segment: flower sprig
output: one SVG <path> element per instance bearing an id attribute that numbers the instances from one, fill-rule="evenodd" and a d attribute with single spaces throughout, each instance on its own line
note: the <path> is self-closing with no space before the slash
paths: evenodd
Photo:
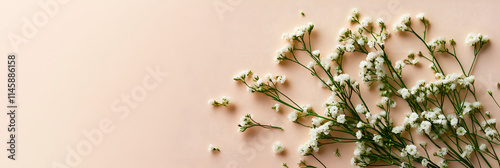
<path id="1" fill-rule="evenodd" d="M 231 98 L 226 96 L 223 96 L 220 101 L 216 101 L 215 99 L 209 99 L 208 104 L 215 106 L 228 106 L 230 104 L 231 100 Z"/>
<path id="2" fill-rule="evenodd" d="M 245 71 L 232 78 L 246 85 L 249 92 L 265 94 L 278 102 L 272 108 L 278 111 L 281 104 L 294 110 L 287 116 L 290 121 L 309 129 L 309 139 L 296 150 L 303 156 L 310 156 L 317 160 L 322 166 L 327 167 L 314 155 L 323 146 L 340 143 L 355 143 L 354 156 L 351 160 L 352 164 L 359 167 L 386 166 L 414 167 L 418 165 L 426 167 L 447 167 L 453 161 L 465 167 L 473 167 L 475 161 L 490 167 L 494 164 L 500 166 L 500 160 L 493 145 L 500 145 L 500 137 L 496 125 L 496 119 L 491 119 L 490 112 L 482 112 L 482 105 L 476 98 L 475 78 L 471 74 L 477 57 L 480 51 L 489 41 L 489 37 L 481 34 L 469 34 L 465 41 L 467 45 L 474 46 L 474 59 L 468 70 L 461 62 L 456 53 L 456 42 L 452 39 L 448 41 L 439 36 L 427 41 L 427 32 L 430 22 L 422 12 L 415 17 L 424 25 L 424 30 L 420 32 L 412 27 L 412 19 L 410 15 L 405 15 L 393 26 L 396 33 L 410 33 L 422 42 L 427 51 L 410 52 L 404 60 L 392 61 L 386 51 L 386 41 L 391 35 L 383 19 L 378 19 L 374 23 L 370 17 L 361 18 L 358 10 L 354 9 L 348 19 L 356 28 L 343 28 L 339 31 L 338 44 L 325 56 L 318 50 L 313 49 L 310 38 L 314 27 L 312 23 L 297 27 L 293 32 L 283 34 L 282 38 L 288 43 L 276 52 L 274 60 L 278 64 L 284 61 L 289 61 L 303 68 L 319 81 L 320 85 L 333 94 L 323 103 L 324 113 L 320 114 L 308 105 L 301 106 L 277 87 L 286 81 L 286 76 L 274 76 L 269 74 L 262 77 L 249 71 Z M 345 56 L 351 53 L 365 54 L 366 58 L 359 64 L 361 80 L 368 86 L 377 85 L 377 91 L 382 98 L 375 105 L 380 109 L 370 109 L 360 89 L 359 83 L 343 70 Z M 412 86 L 403 79 L 405 65 L 416 65 L 420 63 L 419 58 L 428 61 L 436 79 L 432 81 L 420 80 Z M 448 54 L 454 57 L 461 69 L 462 73 L 446 73 L 442 67 L 436 53 Z M 252 115 L 244 115 L 240 124 L 240 131 L 255 126 L 273 128 L 272 126 L 259 124 L 252 119 Z M 407 114 L 402 125 L 395 125 L 391 116 L 393 112 Z M 410 110 L 404 111 L 394 111 L 397 99 L 403 100 Z M 413 136 L 423 136 L 427 141 L 417 142 Z M 304 55 L 309 58 L 309 62 L 299 61 L 298 57 Z M 315 167 L 301 160 L 300 167 Z M 429 151 L 427 142 L 437 148 L 437 151 Z M 311 117 L 310 124 L 303 121 Z M 432 155 L 442 159 L 437 160 Z M 493 99 L 492 93 L 488 92 Z"/>
<path id="3" fill-rule="evenodd" d="M 249 128 L 256 127 L 260 127 L 268 129 L 279 129 L 283 130 L 283 128 L 275 126 L 269 125 L 264 125 L 257 122 L 253 119 L 253 115 L 251 114 L 247 114 L 243 116 L 242 116 L 240 120 L 239 129 L 238 131 L 240 132 L 244 132 L 245 131 Z"/>

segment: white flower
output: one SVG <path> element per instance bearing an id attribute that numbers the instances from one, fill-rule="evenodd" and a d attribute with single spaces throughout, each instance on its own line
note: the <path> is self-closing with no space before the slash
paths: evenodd
<path id="1" fill-rule="evenodd" d="M 424 13 L 419 13 L 416 17 L 420 20 L 422 20 L 423 22 L 424 18 Z"/>
<path id="2" fill-rule="evenodd" d="M 360 25 L 364 27 L 368 27 L 370 23 L 371 24 L 372 23 L 372 19 L 369 17 L 367 17 L 365 18 L 360 21 Z"/>
<path id="3" fill-rule="evenodd" d="M 350 33 L 349 29 L 344 27 L 345 28 L 340 29 L 339 34 L 339 36 L 342 36 L 340 37 L 345 36 Z"/>
<path id="4" fill-rule="evenodd" d="M 223 96 L 222 99 L 222 103 L 220 103 L 224 105 L 225 103 L 226 105 L 230 103 L 231 102 L 231 98 L 226 96 Z"/>
<path id="5" fill-rule="evenodd" d="M 375 134 L 373 138 L 373 141 L 377 143 L 381 142 L 382 136 L 381 136 L 377 134 Z"/>
<path id="6" fill-rule="evenodd" d="M 362 128 L 366 125 L 364 123 L 360 121 L 360 123 L 359 121 L 356 127 L 358 128 Z"/>
<path id="7" fill-rule="evenodd" d="M 406 152 L 410 155 L 414 157 L 418 157 L 419 155 L 419 154 L 415 145 L 407 145 L 405 149 Z"/>
<path id="8" fill-rule="evenodd" d="M 410 14 L 406 14 L 404 15 L 400 18 L 401 22 L 405 24 L 409 24 L 410 22 L 410 18 L 411 20 Z"/>
<path id="9" fill-rule="evenodd" d="M 439 164 L 440 167 L 443 168 L 447 168 L 448 167 L 448 163 L 446 159 L 442 159 Z"/>
<path id="10" fill-rule="evenodd" d="M 454 127 L 456 127 L 458 123 L 458 119 L 456 118 L 452 118 L 450 121 L 450 125 Z"/>
<path id="11" fill-rule="evenodd" d="M 316 62 L 314 61 L 310 61 L 307 66 L 307 68 L 312 69 L 316 64 Z"/>
<path id="12" fill-rule="evenodd" d="M 397 91 L 403 98 L 404 99 L 408 99 L 411 95 L 408 89 L 404 88 L 401 88 L 401 89 Z"/>
<path id="13" fill-rule="evenodd" d="M 487 136 L 490 140 L 498 136 L 498 132 L 490 127 L 487 127 L 484 131 L 486 136 Z"/>
<path id="14" fill-rule="evenodd" d="M 481 126 L 484 127 L 490 125 L 491 125 L 495 126 L 496 124 L 496 120 L 497 119 L 493 118 L 482 122 Z"/>
<path id="15" fill-rule="evenodd" d="M 424 130 L 426 134 L 430 134 L 430 130 L 432 125 L 431 122 L 427 121 L 422 121 L 420 125 L 420 129 Z"/>
<path id="16" fill-rule="evenodd" d="M 347 74 L 342 74 L 338 75 L 334 77 L 334 81 L 339 83 L 342 87 L 343 86 L 347 83 L 349 83 L 351 79 L 349 75 Z"/>
<path id="17" fill-rule="evenodd" d="M 481 144 L 479 148 L 481 151 L 487 151 L 488 150 L 486 144 Z"/>
<path id="18" fill-rule="evenodd" d="M 358 104 L 355 109 L 357 113 L 361 113 L 365 114 L 367 111 L 367 110 L 362 104 Z"/>
<path id="19" fill-rule="evenodd" d="M 318 57 L 319 57 L 320 53 L 320 51 L 318 50 L 314 50 L 313 52 L 312 50 L 312 55 Z"/>
<path id="20" fill-rule="evenodd" d="M 292 45 L 288 43 L 289 44 L 284 45 L 280 50 L 279 48 L 276 52 L 276 55 L 274 59 L 276 64 L 280 63 L 281 61 L 285 59 L 287 53 L 288 53 L 293 50 L 293 46 Z"/>
<path id="21" fill-rule="evenodd" d="M 428 163 L 429 163 L 427 159 L 422 159 L 421 163 L 423 167 L 427 167 Z"/>
<path id="22" fill-rule="evenodd" d="M 327 59 L 331 61 L 337 60 L 339 55 L 338 54 L 337 52 L 332 52 L 327 55 Z"/>
<path id="23" fill-rule="evenodd" d="M 363 134 L 359 129 L 356 133 L 356 135 L 357 139 L 361 139 L 363 136 Z"/>
<path id="24" fill-rule="evenodd" d="M 272 148 L 274 152 L 278 154 L 282 152 L 284 149 L 283 143 L 282 145 L 281 142 L 280 143 L 279 141 L 275 143 Z"/>
<path id="25" fill-rule="evenodd" d="M 471 46 L 472 46 L 478 43 L 480 40 L 478 35 L 473 33 L 469 33 L 465 40 L 465 43 Z"/>
<path id="26" fill-rule="evenodd" d="M 294 111 L 290 113 L 289 113 L 288 117 L 289 121 L 293 122 L 297 120 L 297 119 L 300 114 L 300 112 L 298 111 Z"/>
<path id="27" fill-rule="evenodd" d="M 356 47 L 352 44 L 346 44 L 345 47 L 346 51 L 349 52 L 354 52 L 355 48 Z"/>
<path id="28" fill-rule="evenodd" d="M 378 18 L 377 21 L 377 22 L 379 25 L 383 25 L 384 23 L 384 22 L 382 18 Z"/>
<path id="29" fill-rule="evenodd" d="M 219 149 L 211 144 L 210 144 L 208 148 L 208 151 L 221 151 Z"/>
<path id="30" fill-rule="evenodd" d="M 329 70 L 330 68 L 330 62 L 329 61 L 325 59 L 321 59 L 320 64 L 321 62 L 321 65 L 324 69 Z"/>
<path id="31" fill-rule="evenodd" d="M 405 128 L 402 126 L 397 126 L 393 128 L 392 131 L 393 133 L 398 134 L 399 134 L 403 131 L 404 131 Z"/>
<path id="32" fill-rule="evenodd" d="M 469 158 L 471 153 L 472 153 L 474 149 L 472 145 L 466 145 L 465 149 L 461 155 L 461 157 L 465 158 Z"/>
<path id="33" fill-rule="evenodd" d="M 246 70 L 242 71 L 238 74 L 233 77 L 234 80 L 243 80 L 248 76 L 252 74 L 253 73 L 249 70 Z"/>
<path id="34" fill-rule="evenodd" d="M 251 123 L 251 119 L 253 116 L 252 114 L 248 114 L 243 116 L 240 118 L 240 124 L 238 124 L 242 127 L 247 125 Z"/>
<path id="35" fill-rule="evenodd" d="M 456 131 L 456 133 L 460 136 L 462 136 L 466 134 L 467 132 L 463 127 L 459 127 Z"/>
<path id="36" fill-rule="evenodd" d="M 342 114 L 338 116 L 337 117 L 337 122 L 343 124 L 345 123 L 346 119 L 345 120 L 345 116 L 346 115 Z"/>
<path id="37" fill-rule="evenodd" d="M 368 43 L 367 43 L 370 48 L 373 48 L 375 45 L 375 41 L 371 40 L 369 40 Z"/>
<path id="38" fill-rule="evenodd" d="M 419 119 L 419 115 L 416 113 L 414 112 L 412 113 L 408 116 L 405 118 L 404 123 L 405 127 L 407 125 L 412 125 L 410 126 L 415 127 L 419 125 L 414 123 L 417 121 L 415 120 Z"/>
<path id="39" fill-rule="evenodd" d="M 277 112 L 280 110 L 280 108 L 279 110 L 280 105 L 281 104 L 277 103 L 271 108 L 273 109 Z"/>
<path id="40" fill-rule="evenodd" d="M 366 43 L 365 42 L 363 38 L 359 38 L 357 41 L 358 44 L 362 46 Z"/>
<path id="41" fill-rule="evenodd" d="M 282 84 L 286 81 L 286 76 L 277 76 L 276 79 L 276 81 Z"/>
<path id="42" fill-rule="evenodd" d="M 405 67 L 405 63 L 403 61 L 399 60 L 397 62 L 396 60 L 395 67 L 393 67 L 397 69 L 400 70 Z"/>
<path id="43" fill-rule="evenodd" d="M 439 149 L 436 153 L 436 155 L 440 157 L 445 157 L 443 156 L 447 155 L 447 148 L 443 148 Z"/>
<path id="44" fill-rule="evenodd" d="M 215 105 L 215 100 L 213 99 L 209 99 L 208 102 L 209 105 Z"/>
<path id="45" fill-rule="evenodd" d="M 323 118 L 313 118 L 312 121 L 312 125 L 314 126 L 318 126 L 325 120 Z"/>

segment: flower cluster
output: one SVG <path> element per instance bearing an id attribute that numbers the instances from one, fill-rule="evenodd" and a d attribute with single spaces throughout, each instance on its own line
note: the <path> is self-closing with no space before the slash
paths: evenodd
<path id="1" fill-rule="evenodd" d="M 387 165 L 394 165 L 402 167 L 413 167 L 419 164 L 425 167 L 448 167 L 449 162 L 456 162 L 466 167 L 472 167 L 476 161 L 490 165 L 492 160 L 500 162 L 493 148 L 488 149 L 488 145 L 492 146 L 498 144 L 500 137 L 496 127 L 496 119 L 490 117 L 490 112 L 482 112 L 482 105 L 476 98 L 475 78 L 471 73 L 479 51 L 489 40 L 488 36 L 479 34 L 469 34 L 466 39 L 466 43 L 474 47 L 474 58 L 472 64 L 468 69 L 460 61 L 455 52 L 455 42 L 452 38 L 448 44 L 444 37 L 438 37 L 428 40 L 427 33 L 429 21 L 422 12 L 415 16 L 425 25 L 422 33 L 412 27 L 410 15 L 404 15 L 394 27 L 395 31 L 413 34 L 425 47 L 426 51 L 410 52 L 405 60 L 392 61 L 386 51 L 386 41 L 390 34 L 383 19 L 377 19 L 375 23 L 370 17 L 361 18 L 358 10 L 354 9 L 348 18 L 351 23 L 356 24 L 356 28 L 342 28 L 339 32 L 337 45 L 325 56 L 318 50 L 313 49 L 310 38 L 314 25 L 310 23 L 296 28 L 294 32 L 282 34 L 288 43 L 276 52 L 274 62 L 290 61 L 309 71 L 331 95 L 323 104 L 324 114 L 318 114 L 308 105 L 300 106 L 289 96 L 277 88 L 277 84 L 285 83 L 286 77 L 269 74 L 262 77 L 249 71 L 244 71 L 232 78 L 245 84 L 251 93 L 262 93 L 278 102 L 271 109 L 277 111 L 290 109 L 288 120 L 309 129 L 309 139 L 297 149 L 299 154 L 305 156 L 313 156 L 322 146 L 339 143 L 357 143 L 351 163 L 355 166 L 360 167 Z M 343 70 L 344 59 L 353 52 L 367 55 L 359 64 L 361 81 L 368 87 L 378 83 L 377 91 L 382 98 L 375 105 L 382 110 L 378 112 L 369 108 L 367 97 L 363 96 L 358 82 Z M 420 64 L 419 58 L 430 63 L 435 80 L 429 81 L 419 80 L 411 87 L 403 74 L 405 66 Z M 462 73 L 445 73 L 436 56 L 436 52 L 450 55 L 457 61 Z M 257 126 L 265 128 L 281 128 L 269 125 L 263 125 L 255 121 L 251 114 L 242 117 L 239 125 L 241 133 L 249 128 Z M 401 109 L 395 109 L 397 99 L 401 100 L 410 110 L 405 117 L 402 125 L 395 125 L 391 113 L 402 113 Z M 283 145 L 278 142 L 272 146 L 275 153 L 283 152 Z M 427 140 L 417 143 L 413 137 L 416 133 Z M 429 156 L 429 152 L 442 159 L 437 161 Z M 303 55 L 309 56 L 307 62 L 297 58 Z M 427 142 L 433 145 L 437 151 L 427 148 Z M 306 167 L 310 166 L 301 161 L 299 165 Z M 491 90 L 487 93 L 493 97 Z M 303 122 L 309 118 L 311 122 Z M 475 155 L 476 159 L 468 159 Z M 340 155 L 337 150 L 336 155 Z"/>
<path id="2" fill-rule="evenodd" d="M 384 64 L 385 62 L 384 58 L 381 56 L 384 54 L 381 50 L 377 52 L 371 52 L 367 54 L 366 61 L 362 61 L 360 64 L 361 71 L 360 72 L 360 78 L 361 76 L 363 82 L 379 81 L 386 77 L 386 73 Z"/>
<path id="3" fill-rule="evenodd" d="M 477 44 L 484 44 L 488 42 L 489 40 L 489 36 L 480 34 L 471 33 L 466 37 L 465 42 L 468 45 L 473 46 Z"/>
<path id="4" fill-rule="evenodd" d="M 314 26 L 310 21 L 307 25 L 300 26 L 295 28 L 295 31 L 290 33 L 284 33 L 282 36 L 283 39 L 292 42 L 290 41 L 296 40 L 302 37 L 307 33 L 310 33 L 312 30 Z"/>
<path id="5" fill-rule="evenodd" d="M 226 96 L 223 96 L 220 101 L 216 101 L 215 99 L 209 99 L 208 104 L 215 106 L 228 106 L 231 100 L 231 98 Z"/>

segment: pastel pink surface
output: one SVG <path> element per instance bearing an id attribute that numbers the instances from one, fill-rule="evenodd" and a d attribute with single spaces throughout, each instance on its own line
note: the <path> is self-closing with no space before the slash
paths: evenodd
<path id="1" fill-rule="evenodd" d="M 292 31 L 294 27 L 311 22 L 315 24 L 312 40 L 314 49 L 319 49 L 323 55 L 332 50 L 336 44 L 338 30 L 343 27 L 353 27 L 346 19 L 352 8 L 358 8 L 362 17 L 383 18 L 392 30 L 392 26 L 402 14 L 410 13 L 413 17 L 422 11 L 431 22 L 428 39 L 440 36 L 457 41 L 457 53 L 465 65 L 471 65 L 473 49 L 463 43 L 469 32 L 488 34 L 491 41 L 481 53 L 474 69 L 479 98 L 495 118 L 498 110 L 486 93 L 486 89 L 492 90 L 495 95 L 499 94 L 496 84 L 500 79 L 497 75 L 500 49 L 498 27 L 499 1 L 426 1 L 418 2 L 396 1 L 276 1 L 228 1 L 224 0 L 196 1 L 91 1 L 72 1 L 60 6 L 59 11 L 15 52 L 19 55 L 19 124 L 18 161 L 1 160 L 0 167 L 51 167 L 56 162 L 65 164 L 69 148 L 74 148 L 86 138 L 82 132 L 98 128 L 101 121 L 109 119 L 113 124 L 113 131 L 103 134 L 102 144 L 92 146 L 91 153 L 82 157 L 79 168 L 117 167 L 224 167 L 232 168 L 267 167 L 280 167 L 283 162 L 294 168 L 300 159 L 319 166 L 312 158 L 299 156 L 297 148 L 308 139 L 307 129 L 289 122 L 286 116 L 292 110 L 284 107 L 281 112 L 274 112 L 270 107 L 276 103 L 262 95 L 248 93 L 242 84 L 232 81 L 232 77 L 240 71 L 248 69 L 262 75 L 267 73 L 287 75 L 287 81 L 284 91 L 300 104 L 310 104 L 318 111 L 322 111 L 321 105 L 330 94 L 327 90 L 320 88 L 317 80 L 300 67 L 290 64 L 276 65 L 273 60 L 275 50 L 281 48 L 285 41 L 281 39 L 282 33 Z M 0 32 L 5 38 L 10 33 L 22 34 L 23 18 L 30 19 L 43 9 L 34 1 L 5 1 L 0 6 L 2 25 Z M 424 50 L 424 46 L 413 36 L 393 32 L 387 43 L 389 56 L 395 59 L 404 58 L 408 52 Z M 317 156 L 326 164 L 335 167 L 350 167 L 353 145 L 334 145 L 320 150 Z M 147 91 L 143 100 L 134 102 L 136 106 L 127 105 L 122 99 L 143 85 L 144 78 L 151 75 L 147 68 L 158 67 L 168 75 L 158 82 L 158 87 Z M 275 130 L 251 129 L 244 133 L 237 132 L 240 117 L 251 112 L 259 122 L 282 126 L 286 131 Z M 412 84 L 421 79 L 432 80 L 433 76 L 426 62 L 421 59 L 422 66 L 405 68 L 405 81 Z M 346 62 L 348 73 L 356 77 L 359 71 L 358 64 L 364 57 L 358 54 L 348 54 Z M 228 95 L 233 99 L 230 107 L 213 107 L 207 104 L 208 98 L 219 98 Z M 458 67 L 450 56 L 441 56 L 445 71 L 459 73 Z M 15 51 L 7 37 L 0 41 L 2 55 Z M 370 97 L 368 103 L 373 104 L 379 100 L 377 93 L 364 87 L 363 95 Z M 278 140 L 286 146 L 284 153 L 277 155 L 272 152 L 271 147 Z M 394 115 L 399 118 L 408 112 L 403 102 L 397 102 L 401 107 Z M 124 116 L 114 108 L 118 100 L 120 107 L 127 107 L 131 112 Z M 224 4 L 227 10 L 219 16 L 215 5 Z M 221 152 L 208 152 L 209 143 L 219 147 Z M 338 147 L 342 155 L 338 159 L 333 153 Z M 422 25 L 414 20 L 417 29 L 422 30 Z M 7 137 L 6 131 L 1 131 L 0 137 Z M 5 125 L 8 120 L 2 119 L 0 124 Z M 299 11 L 303 11 L 306 16 L 301 16 Z"/>

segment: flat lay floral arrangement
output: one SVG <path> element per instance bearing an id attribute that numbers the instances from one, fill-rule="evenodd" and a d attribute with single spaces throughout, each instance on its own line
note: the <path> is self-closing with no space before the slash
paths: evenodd
<path id="1" fill-rule="evenodd" d="M 300 105 L 278 88 L 287 81 L 284 75 L 273 75 L 269 74 L 261 76 L 249 70 L 239 73 L 233 79 L 246 86 L 249 92 L 266 95 L 276 102 L 272 109 L 277 111 L 290 110 L 288 117 L 289 121 L 309 129 L 308 140 L 294 150 L 298 154 L 315 158 L 317 163 L 306 163 L 302 160 L 298 162 L 299 167 L 329 167 L 314 155 L 324 146 L 346 143 L 355 143 L 351 165 L 359 167 L 394 166 L 407 167 L 446 167 L 450 164 L 466 167 L 495 167 L 500 166 L 500 161 L 495 146 L 500 145 L 499 136 L 496 126 L 496 119 L 492 118 L 489 112 L 483 110 L 481 103 L 477 101 L 475 84 L 475 79 L 473 75 L 474 65 L 482 48 L 487 46 L 489 39 L 486 35 L 471 33 L 465 38 L 465 44 L 474 48 L 472 64 L 468 65 L 461 62 L 455 51 L 456 41 L 452 39 L 447 40 L 442 37 L 428 38 L 427 33 L 430 23 L 422 12 L 414 18 L 406 14 L 391 28 L 381 19 L 374 21 L 369 17 L 360 18 L 358 11 L 354 9 L 348 20 L 357 27 L 353 29 L 344 28 L 339 31 L 338 44 L 331 52 L 325 54 L 313 49 L 311 42 L 311 33 L 314 27 L 312 23 L 297 27 L 294 32 L 284 33 L 282 38 L 290 43 L 277 51 L 274 59 L 277 64 L 285 61 L 293 63 L 311 73 L 331 95 L 323 104 L 323 109 L 314 109 L 309 105 Z M 385 41 L 390 37 L 390 31 L 412 35 L 405 38 L 417 38 L 427 50 L 411 53 L 404 60 L 391 60 L 386 51 Z M 413 76 L 405 76 L 404 67 L 413 66 L 428 61 L 436 79 L 432 81 L 421 80 L 415 83 L 405 83 L 403 77 L 408 78 Z M 237 129 L 241 132 L 257 127 L 269 129 L 283 129 L 278 126 L 270 125 L 256 121 L 252 114 L 243 115 Z M 359 63 L 359 74 L 344 74 L 344 67 L 353 65 L 346 65 L 342 63 L 350 53 L 363 53 L 367 58 Z M 437 53 L 452 56 L 461 70 L 454 73 L 444 69 L 436 57 Z M 360 84 L 375 88 L 381 98 L 375 106 L 367 104 L 365 100 L 374 98 L 364 96 L 360 89 Z M 230 97 L 223 97 L 218 100 L 210 99 L 209 104 L 215 106 L 230 106 Z M 391 113 L 407 114 L 402 124 L 394 124 Z M 279 154 L 284 150 L 289 148 L 277 141 L 270 149 Z M 216 152 L 223 152 L 223 147 L 218 148 L 210 144 L 209 151 Z M 306 55 L 310 58 L 310 62 L 302 62 L 297 58 Z M 407 111 L 392 110 L 397 106 L 406 106 Z M 422 24 L 424 28 L 417 30 L 413 24 Z M 352 75 L 358 75 L 362 81 L 356 81 Z M 296 167 L 289 163 L 283 163 L 284 167 Z M 395 104 L 397 99 L 401 99 L 404 103 Z M 491 91 L 487 92 L 496 103 Z M 341 157 L 337 149 L 336 156 Z M 418 141 L 416 137 L 426 141 Z"/>

